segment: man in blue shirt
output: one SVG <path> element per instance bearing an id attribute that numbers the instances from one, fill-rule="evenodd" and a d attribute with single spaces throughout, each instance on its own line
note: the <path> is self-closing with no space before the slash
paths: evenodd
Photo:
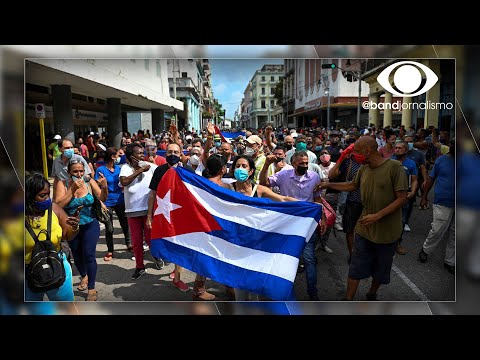
<path id="1" fill-rule="evenodd" d="M 397 245 L 396 252 L 401 255 L 405 255 L 408 251 L 400 245 L 403 237 L 403 233 L 405 230 L 405 226 L 407 222 L 407 215 L 409 206 L 411 199 L 415 198 L 418 186 L 418 171 L 415 162 L 407 157 L 408 147 L 408 143 L 401 141 L 396 141 L 394 148 L 394 154 L 391 159 L 397 160 L 401 162 L 407 176 L 408 184 L 407 201 L 402 208 L 402 221 L 403 225 L 402 229 L 402 233 L 399 240 Z"/>
<path id="2" fill-rule="evenodd" d="M 425 186 L 425 191 L 422 196 L 421 205 L 423 208 L 427 203 L 427 195 L 435 181 L 433 208 L 433 216 L 432 227 L 427 237 L 419 254 L 419 260 L 423 263 L 427 261 L 428 257 L 435 249 L 447 231 L 449 232 L 449 238 L 447 244 L 444 266 L 450 273 L 455 274 L 455 142 L 452 138 L 450 142 L 450 149 L 448 154 L 440 156 L 436 161 Z"/>

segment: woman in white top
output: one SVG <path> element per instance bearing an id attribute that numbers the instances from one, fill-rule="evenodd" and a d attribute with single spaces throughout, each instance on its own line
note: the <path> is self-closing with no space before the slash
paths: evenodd
<path id="1" fill-rule="evenodd" d="M 136 268 L 134 273 L 131 278 L 136 280 L 146 272 L 143 260 L 143 239 L 150 246 L 151 235 L 151 231 L 146 225 L 148 205 L 148 199 L 150 192 L 149 186 L 155 169 L 158 167 L 155 164 L 144 161 L 144 149 L 138 143 L 128 144 L 125 152 L 127 163 L 122 167 L 119 175 L 120 183 L 124 188 L 125 208 L 125 212 L 128 222 L 136 263 Z M 161 269 L 164 264 L 162 258 L 155 259 L 156 267 Z"/>

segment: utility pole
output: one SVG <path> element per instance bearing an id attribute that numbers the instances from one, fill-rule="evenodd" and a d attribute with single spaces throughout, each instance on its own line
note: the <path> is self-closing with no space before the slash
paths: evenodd
<path id="1" fill-rule="evenodd" d="M 360 123 L 361 105 L 361 73 L 362 72 L 358 71 L 357 82 L 358 80 L 358 94 L 357 113 L 357 125 L 360 130 Z"/>
<path id="2" fill-rule="evenodd" d="M 176 91 L 176 84 L 175 67 L 175 59 L 173 59 L 172 66 L 173 79 L 173 83 L 174 99 L 177 100 Z M 178 124 L 177 119 L 176 109 L 174 106 L 174 116 L 175 122 L 177 122 Z"/>

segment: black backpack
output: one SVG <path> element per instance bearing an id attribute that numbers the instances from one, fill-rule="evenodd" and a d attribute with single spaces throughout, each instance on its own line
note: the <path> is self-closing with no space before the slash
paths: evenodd
<path id="1" fill-rule="evenodd" d="M 35 244 L 32 250 L 31 259 L 30 263 L 26 269 L 26 277 L 28 285 L 31 291 L 37 293 L 44 292 L 58 288 L 63 285 L 66 275 L 61 254 L 56 249 L 51 239 L 52 206 L 48 210 L 48 219 L 47 232 L 43 228 L 38 235 L 44 234 L 47 239 L 40 241 L 28 222 L 25 223 L 27 229 L 34 240 Z"/>

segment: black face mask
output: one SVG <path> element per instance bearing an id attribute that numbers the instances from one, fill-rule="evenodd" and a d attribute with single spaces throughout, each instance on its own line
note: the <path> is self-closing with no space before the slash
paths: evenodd
<path id="1" fill-rule="evenodd" d="M 166 155 L 166 160 L 168 164 L 172 166 L 176 164 L 180 161 L 180 157 L 176 155 L 172 154 L 167 156 Z"/>
<path id="2" fill-rule="evenodd" d="M 300 175 L 305 175 L 308 169 L 308 165 L 307 167 L 302 166 L 298 166 L 296 169 L 297 173 Z"/>
<path id="3" fill-rule="evenodd" d="M 286 144 L 285 146 L 287 150 L 291 150 L 293 146 L 292 144 Z"/>
<path id="4" fill-rule="evenodd" d="M 275 163 L 277 163 L 285 160 L 285 158 L 278 158 L 278 156 L 275 160 Z"/>

